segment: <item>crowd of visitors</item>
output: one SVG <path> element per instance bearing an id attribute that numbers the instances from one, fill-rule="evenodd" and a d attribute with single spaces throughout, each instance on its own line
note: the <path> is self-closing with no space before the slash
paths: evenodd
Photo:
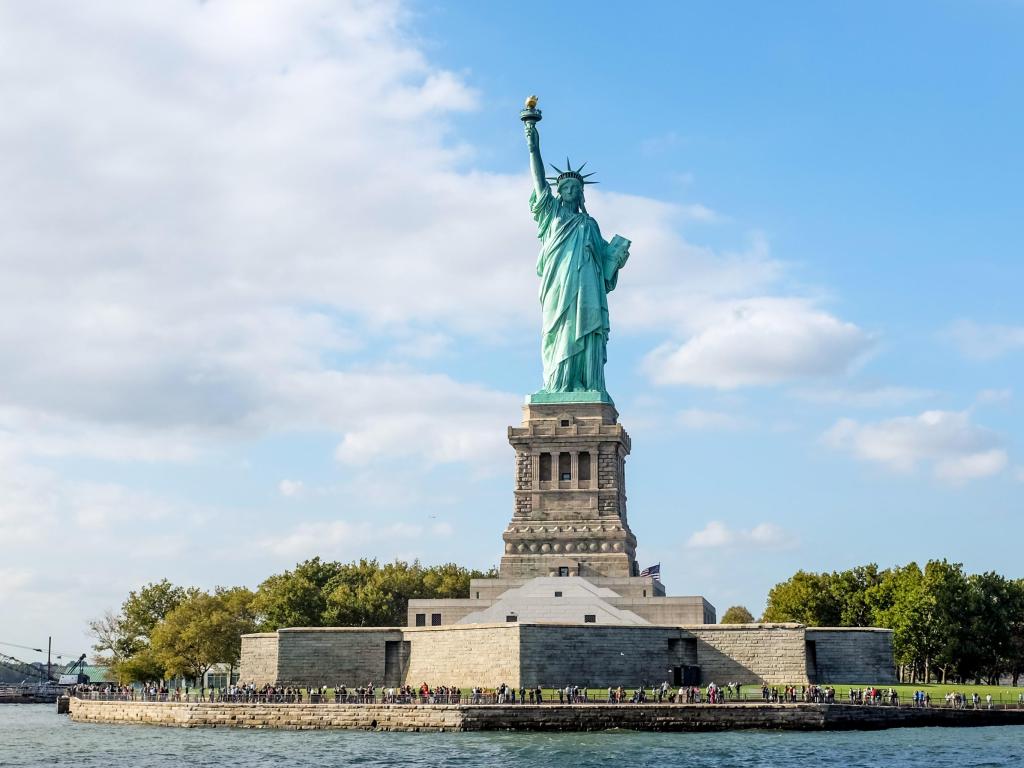
<path id="1" fill-rule="evenodd" d="M 224 688 L 191 687 L 187 684 L 172 688 L 164 683 L 151 682 L 140 686 L 124 686 L 108 683 L 73 686 L 71 693 L 80 697 L 138 701 L 274 703 L 423 704 L 581 704 L 585 703 L 630 704 L 668 703 L 677 704 L 719 704 L 742 701 L 741 685 L 735 683 L 674 687 L 665 682 L 658 686 L 614 687 L 593 695 L 587 688 L 571 684 L 550 690 L 537 686 L 515 688 L 503 683 L 494 688 L 471 687 L 465 697 L 458 685 L 431 685 L 424 681 L 419 687 L 406 686 L 379 688 L 372 682 L 351 688 L 344 684 L 314 687 L 233 684 Z M 836 704 L 838 694 L 833 686 L 812 685 L 771 687 L 763 684 L 760 691 L 763 703 L 805 703 Z M 883 705 L 900 706 L 900 697 L 897 688 L 849 688 L 844 703 L 874 706 Z M 944 700 L 947 707 L 959 709 L 991 709 L 994 704 L 992 694 L 954 692 L 946 693 Z M 933 706 L 928 691 L 916 690 L 908 706 L 923 708 Z M 1018 694 L 1017 707 L 1024 707 L 1024 694 Z"/>
<path id="2" fill-rule="evenodd" d="M 961 692 L 953 692 L 945 694 L 945 702 L 948 707 L 960 709 L 978 709 L 982 708 L 982 697 L 976 692 L 969 695 Z M 991 694 L 987 694 L 984 698 L 984 708 L 991 709 L 993 703 Z M 1024 693 L 1018 696 L 1018 704 L 1024 701 Z"/>

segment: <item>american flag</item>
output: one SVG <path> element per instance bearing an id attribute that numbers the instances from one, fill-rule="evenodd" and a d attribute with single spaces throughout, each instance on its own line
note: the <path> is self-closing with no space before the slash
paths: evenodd
<path id="1" fill-rule="evenodd" d="M 641 577 L 650 577 L 660 582 L 660 563 L 658 563 L 642 570 L 640 574 Z"/>

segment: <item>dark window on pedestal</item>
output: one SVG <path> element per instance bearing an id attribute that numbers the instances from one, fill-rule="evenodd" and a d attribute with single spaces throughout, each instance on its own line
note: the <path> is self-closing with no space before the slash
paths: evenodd
<path id="1" fill-rule="evenodd" d="M 539 469 L 540 481 L 550 481 L 552 474 L 552 458 L 550 453 L 540 453 Z"/>
<path id="2" fill-rule="evenodd" d="M 592 614 L 586 614 L 584 617 L 584 623 L 596 623 L 596 615 Z"/>
<path id="3" fill-rule="evenodd" d="M 559 453 L 558 464 L 558 469 L 560 480 L 571 480 L 571 455 L 566 452 Z"/>
<path id="4" fill-rule="evenodd" d="M 436 613 L 431 615 L 431 626 L 440 626 L 442 622 L 441 621 L 441 613 Z"/>
<path id="5" fill-rule="evenodd" d="M 559 577 L 569 577 L 569 569 L 567 566 L 559 567 L 558 572 Z"/>
<path id="6" fill-rule="evenodd" d="M 480 594 L 478 590 L 476 593 L 476 599 L 479 600 L 480 598 Z"/>
<path id="7" fill-rule="evenodd" d="M 578 479 L 582 481 L 589 481 L 591 478 L 591 457 L 589 452 L 580 452 L 578 458 Z"/>
<path id="8" fill-rule="evenodd" d="M 506 616 L 506 622 L 517 622 L 517 615 L 513 614 L 511 614 Z"/>
<path id="9" fill-rule="evenodd" d="M 554 597 L 558 598 L 563 596 L 563 593 L 560 591 L 555 591 L 554 593 Z"/>
<path id="10" fill-rule="evenodd" d="M 415 626 L 426 626 L 426 615 L 421 613 L 415 614 Z"/>
<path id="11" fill-rule="evenodd" d="M 570 421 L 566 419 L 564 419 L 560 421 L 560 426 L 563 427 L 569 427 L 570 425 Z"/>

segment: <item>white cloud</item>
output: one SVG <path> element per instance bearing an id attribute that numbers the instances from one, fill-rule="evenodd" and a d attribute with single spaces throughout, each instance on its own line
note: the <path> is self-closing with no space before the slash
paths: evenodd
<path id="1" fill-rule="evenodd" d="M 31 572 L 23 569 L 3 567 L 0 570 L 0 598 L 7 598 L 16 596 L 30 583 L 32 576 Z"/>
<path id="2" fill-rule="evenodd" d="M 105 483 L 67 479 L 53 470 L 29 464 L 13 456 L 0 454 L 0 541 L 9 546 L 34 547 L 61 537 L 75 541 L 77 546 L 118 547 L 123 551 L 136 552 L 152 541 L 154 524 L 161 523 L 168 528 L 159 536 L 160 540 L 202 527 L 211 512 L 194 504 L 178 502 L 117 483 Z"/>
<path id="3" fill-rule="evenodd" d="M 968 320 L 958 320 L 948 330 L 947 335 L 966 357 L 978 360 L 991 360 L 1013 352 L 1024 350 L 1024 326 L 1016 326 L 996 324 L 983 324 Z"/>
<path id="4" fill-rule="evenodd" d="M 464 153 L 447 145 L 442 114 L 472 107 L 476 97 L 456 76 L 431 66 L 399 31 L 405 14 L 396 4 L 296 3 L 287 10 L 246 3 L 181 3 L 128 12 L 119 3 L 54 14 L 37 5 L 3 8 L 6 54 L 19 59 L 22 77 L 4 80 L 0 131 L 20 149 L 0 160 L 0 181 L 20 192 L 0 212 L 0 299 L 17 324 L 0 325 L 1 394 L 9 406 L 75 425 L 75 432 L 137 429 L 155 438 L 159 430 L 208 435 L 249 429 L 283 374 L 317 370 L 363 345 L 362 322 L 402 331 L 413 319 L 420 328 L 408 351 L 437 354 L 446 343 L 436 324 L 474 334 L 486 315 L 496 327 L 526 320 L 535 291 L 530 273 L 534 244 L 525 208 L 526 180 L 457 171 Z M 59 422 L 39 451 L 75 450 Z M 58 83 L 44 98 L 37 83 Z M 83 434 L 78 450 L 93 450 Z"/>
<path id="5" fill-rule="evenodd" d="M 300 496 L 304 493 L 305 489 L 304 483 L 299 480 L 282 479 L 278 485 L 278 490 L 281 496 L 292 498 Z"/>
<path id="6" fill-rule="evenodd" d="M 438 522 L 431 525 L 430 530 L 435 537 L 446 538 L 453 536 L 455 532 L 454 528 L 450 523 L 444 522 Z"/>
<path id="7" fill-rule="evenodd" d="M 912 402 L 934 397 L 935 393 L 929 390 L 894 386 L 856 388 L 828 387 L 801 388 L 793 391 L 793 396 L 803 401 L 826 405 L 835 405 L 862 408 L 879 408 L 900 406 Z"/>
<path id="8" fill-rule="evenodd" d="M 420 359 L 428 359 L 437 357 L 449 351 L 453 343 L 452 337 L 442 333 L 414 333 L 408 337 L 401 339 L 394 347 L 394 353 L 401 357 Z"/>
<path id="9" fill-rule="evenodd" d="M 979 392 L 976 398 L 976 402 L 983 405 L 998 404 L 1004 404 L 1012 401 L 1012 389 L 1007 388 L 1001 389 L 986 389 Z"/>
<path id="10" fill-rule="evenodd" d="M 116 524 L 130 521 L 135 524 L 167 519 L 181 515 L 183 511 L 180 507 L 160 498 L 113 483 L 76 483 L 69 486 L 69 507 L 74 518 L 80 528 L 96 531 L 107 529 Z"/>
<path id="11" fill-rule="evenodd" d="M 734 430 L 742 428 L 747 424 L 746 420 L 734 414 L 720 411 L 691 408 L 680 411 L 677 415 L 677 422 L 686 429 L 697 430 Z"/>
<path id="12" fill-rule="evenodd" d="M 389 458 L 417 456 L 431 463 L 467 462 L 484 463 L 507 458 L 507 440 L 499 426 L 516 412 L 520 398 L 475 385 L 462 383 L 443 375 L 382 370 L 353 372 L 331 371 L 296 372 L 281 377 L 261 419 L 280 428 L 287 424 L 292 428 L 317 427 L 342 433 L 335 455 L 342 463 L 356 465 L 366 464 L 383 457 Z"/>
<path id="13" fill-rule="evenodd" d="M 735 548 L 758 549 L 775 549 L 793 546 L 798 542 L 794 536 L 773 523 L 763 522 L 749 529 L 730 528 L 725 522 L 712 520 L 708 522 L 704 528 L 691 534 L 686 543 L 687 548 Z"/>
<path id="14" fill-rule="evenodd" d="M 438 538 L 445 538 L 451 535 L 452 528 L 444 524 L 436 524 L 430 527 L 404 522 L 397 522 L 386 525 L 373 524 L 368 522 L 354 523 L 342 520 L 326 522 L 313 522 L 301 523 L 289 532 L 259 539 L 255 544 L 259 549 L 281 558 L 300 559 L 314 555 L 342 558 L 357 555 L 364 546 L 370 543 L 383 541 L 394 542 L 419 540 L 428 535 Z"/>
<path id="15" fill-rule="evenodd" d="M 984 451 L 955 456 L 939 460 L 935 463 L 935 475 L 954 484 L 960 484 L 967 481 L 997 474 L 1003 470 L 1008 464 L 1008 457 L 1006 451 L 998 448 Z"/>
<path id="16" fill-rule="evenodd" d="M 5 547 L 21 547 L 37 544 L 44 541 L 49 532 L 55 530 L 58 522 L 58 513 L 61 508 L 61 496 L 52 472 L 43 468 L 26 464 L 0 453 L 0 540 Z"/>
<path id="17" fill-rule="evenodd" d="M 802 299 L 751 299 L 722 306 L 714 319 L 683 343 L 667 343 L 652 352 L 645 361 L 645 369 L 657 384 L 682 384 L 729 389 L 745 386 L 771 385 L 790 380 L 838 375 L 847 372 L 871 348 L 871 337 L 855 325 L 842 321 Z"/>
<path id="18" fill-rule="evenodd" d="M 909 472 L 921 464 L 930 464 L 935 477 L 957 484 L 973 479 L 990 476 L 1001 472 L 1008 464 L 1008 454 L 1002 446 L 1003 440 L 997 433 L 972 423 L 969 412 L 931 410 L 918 415 L 862 424 L 852 419 L 841 419 L 823 435 L 824 442 L 835 449 L 849 452 L 859 459 L 882 464 L 896 471 Z"/>

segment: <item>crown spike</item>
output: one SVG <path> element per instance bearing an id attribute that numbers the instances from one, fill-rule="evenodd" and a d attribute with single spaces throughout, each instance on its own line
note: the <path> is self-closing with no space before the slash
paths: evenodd
<path id="1" fill-rule="evenodd" d="M 552 163 L 549 163 L 550 167 L 558 174 L 557 177 L 545 177 L 550 181 L 554 181 L 557 185 L 568 179 L 574 179 L 583 184 L 594 184 L 600 182 L 593 182 L 585 180 L 594 174 L 594 172 L 583 174 L 579 172 L 588 164 L 585 162 L 575 169 L 572 169 L 571 160 L 567 155 L 566 160 L 566 170 L 560 169 Z"/>
<path id="2" fill-rule="evenodd" d="M 587 164 L 588 161 L 585 161 L 584 163 L 580 165 L 577 169 L 575 169 L 577 173 L 580 173 Z"/>

